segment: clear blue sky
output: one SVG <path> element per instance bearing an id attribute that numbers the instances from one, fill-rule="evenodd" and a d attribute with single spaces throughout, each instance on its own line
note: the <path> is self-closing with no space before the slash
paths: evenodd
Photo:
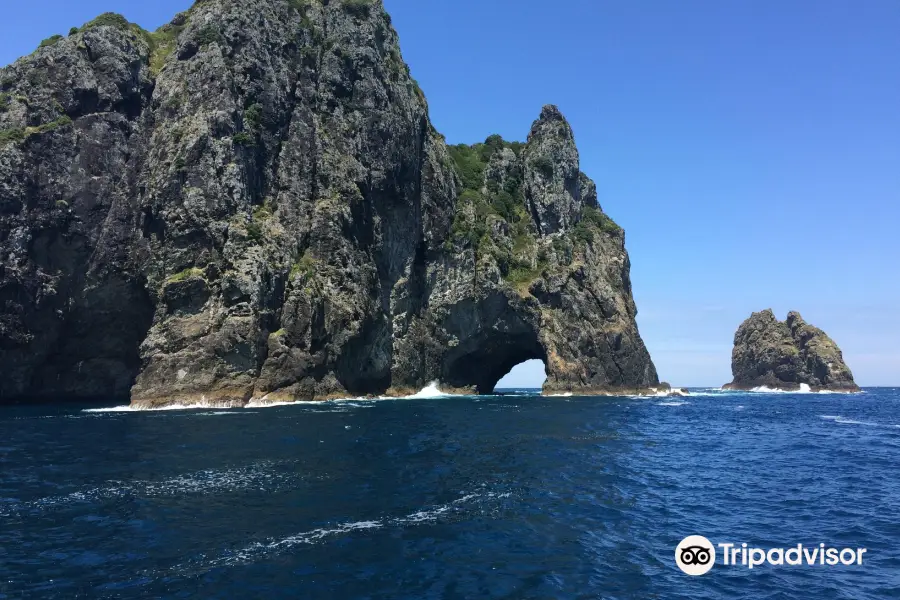
<path id="1" fill-rule="evenodd" d="M 551 3 L 535 0 L 385 0 L 401 39 L 403 54 L 428 97 L 434 124 L 451 143 L 480 141 L 492 133 L 523 140 L 544 103 L 557 103 L 574 127 L 585 171 L 597 181 L 602 205 L 626 230 L 641 331 L 662 377 L 677 385 L 719 385 L 730 380 L 730 352 L 734 330 L 752 311 L 772 307 L 782 319 L 793 308 L 834 337 L 861 385 L 900 385 L 900 34 L 900 3 L 896 0 L 764 0 L 724 2 L 719 0 L 557 0 Z M 40 40 L 111 9 L 148 28 L 156 28 L 190 5 L 190 0 L 131 2 L 124 0 L 36 0 L 5 5 L 0 64 L 32 51 Z M 503 383 L 540 385 L 541 366 L 530 365 Z"/>

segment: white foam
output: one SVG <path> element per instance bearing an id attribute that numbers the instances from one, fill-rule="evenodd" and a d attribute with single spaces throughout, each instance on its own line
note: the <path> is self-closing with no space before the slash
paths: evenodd
<path id="1" fill-rule="evenodd" d="M 548 394 L 546 395 L 549 397 L 571 397 L 574 395 L 570 392 L 566 392 L 568 393 Z"/>
<path id="2" fill-rule="evenodd" d="M 682 388 L 674 388 L 674 387 L 668 390 L 660 390 L 657 388 L 651 388 L 649 389 L 655 393 L 649 397 L 684 397 L 693 395 L 685 390 L 683 392 Z"/>
<path id="3" fill-rule="evenodd" d="M 213 403 L 199 403 L 190 405 L 178 404 L 174 404 L 156 407 L 121 406 L 108 408 L 85 409 L 81 412 L 92 413 L 109 413 L 132 412 L 152 412 L 171 411 L 194 410 L 203 410 L 216 409 L 217 411 L 226 410 L 233 410 L 237 407 L 224 406 Z"/>
<path id="4" fill-rule="evenodd" d="M 258 399 L 251 399 L 246 406 L 246 408 L 269 408 L 289 406 L 298 406 L 321 405 L 325 403 L 318 401 L 268 401 L 263 398 Z"/>
<path id="5" fill-rule="evenodd" d="M 242 409 L 258 409 L 291 406 L 300 406 L 304 407 L 317 406 L 327 406 L 331 404 L 338 404 L 342 406 L 348 406 L 363 407 L 359 402 L 369 402 L 367 398 L 349 398 L 344 400 L 312 401 L 268 402 L 264 398 L 250 400 L 245 407 L 234 407 L 203 403 L 187 405 L 175 404 L 149 408 L 130 406 L 121 406 L 105 408 L 83 409 L 84 413 L 134 413 L 173 411 L 205 411 L 193 413 L 197 415 L 208 416 L 253 414 L 255 412 Z"/>
<path id="6" fill-rule="evenodd" d="M 705 389 L 689 392 L 689 396 L 694 397 L 718 397 L 747 393 L 743 391 L 718 388 L 705 388 Z"/>
<path id="7" fill-rule="evenodd" d="M 226 414 L 220 410 L 236 411 L 227 414 L 253 414 L 239 410 L 243 408 L 256 409 L 295 406 L 293 407 L 325 406 L 332 405 L 365 408 L 371 407 L 375 401 L 386 400 L 433 399 L 455 397 L 465 397 L 465 394 L 454 394 L 443 392 L 439 387 L 439 382 L 434 381 L 415 394 L 397 397 L 382 396 L 377 398 L 363 397 L 350 397 L 342 399 L 337 399 L 317 401 L 268 401 L 265 396 L 251 399 L 244 407 L 223 406 L 214 404 L 202 403 L 188 405 L 174 404 L 151 408 L 147 408 L 131 406 L 122 406 L 106 408 L 85 409 L 81 412 L 93 413 L 148 412 L 190 410 L 203 410 L 216 409 L 216 412 L 210 412 L 196 413 L 203 415 L 215 415 Z M 571 393 L 561 394 L 570 397 Z"/>
<path id="8" fill-rule="evenodd" d="M 453 397 L 454 394 L 445 393 L 439 389 L 439 382 L 436 381 L 431 383 L 415 394 L 398 398 L 399 399 L 427 399 Z M 387 400 L 391 398 L 383 398 Z"/>
<path id="9" fill-rule="evenodd" d="M 667 406 L 674 407 L 683 406 L 691 403 L 682 401 L 680 402 L 674 401 L 672 402 L 660 402 L 656 404 L 659 406 Z"/>
<path id="10" fill-rule="evenodd" d="M 845 424 L 857 425 L 870 426 L 882 426 L 881 424 L 870 422 L 859 421 L 847 418 L 842 416 L 830 415 L 820 415 L 820 418 L 831 421 L 836 423 Z"/>
<path id="11" fill-rule="evenodd" d="M 813 393 L 809 385 L 804 383 L 800 385 L 798 390 L 789 390 L 778 388 L 771 388 L 767 386 L 760 386 L 753 388 L 749 391 L 757 393 L 778 394 L 809 394 Z"/>
<path id="12" fill-rule="evenodd" d="M 280 539 L 271 539 L 267 541 L 254 543 L 236 551 L 227 552 L 216 558 L 176 567 L 177 571 L 183 573 L 187 571 L 204 572 L 217 567 L 244 564 L 258 560 L 275 553 L 283 552 L 300 545 L 311 545 L 328 538 L 357 531 L 367 531 L 393 527 L 417 526 L 434 523 L 448 516 L 465 510 L 463 505 L 479 499 L 493 499 L 510 497 L 510 493 L 485 493 L 481 494 L 471 493 L 463 496 L 449 503 L 434 507 L 424 508 L 400 517 L 348 522 L 302 532 Z"/>
<path id="13" fill-rule="evenodd" d="M 436 521 L 441 515 L 452 510 L 452 506 L 443 506 L 436 509 L 416 512 L 401 518 L 395 520 L 396 524 L 411 523 L 420 523 L 432 521 Z"/>
<path id="14" fill-rule="evenodd" d="M 340 400 L 332 401 L 336 404 L 340 406 L 359 408 L 371 408 L 374 404 L 375 400 L 363 399 L 356 399 L 352 400 Z"/>
<path id="15" fill-rule="evenodd" d="M 286 488 L 294 488 L 302 477 L 293 472 L 280 472 L 272 469 L 280 463 L 272 461 L 262 461 L 248 466 L 217 470 L 203 470 L 163 480 L 108 481 L 106 486 L 84 488 L 66 495 L 46 497 L 36 500 L 0 507 L 0 516 L 8 516 L 25 511 L 47 510 L 82 502 L 102 502 L 117 498 L 130 497 L 168 497 L 192 494 L 217 494 L 248 489 L 273 492 Z"/>
<path id="16" fill-rule="evenodd" d="M 384 524 L 380 521 L 361 521 L 350 523 L 340 524 L 332 528 L 321 528 L 297 534 L 278 540 L 265 543 L 258 542 L 204 563 L 200 570 L 204 571 L 222 566 L 229 566 L 246 563 L 275 552 L 279 552 L 303 544 L 313 544 L 325 538 L 354 531 L 376 529 L 382 528 Z M 180 567 L 177 571 L 184 571 L 185 567 Z"/>
<path id="17" fill-rule="evenodd" d="M 790 394 L 809 393 L 808 388 L 806 392 L 803 392 L 801 388 L 801 390 L 787 390 L 776 388 L 770 388 L 766 386 L 758 386 L 748 391 L 756 393 L 777 394 Z"/>
<path id="18" fill-rule="evenodd" d="M 788 390 L 777 388 L 770 388 L 766 386 L 761 386 L 751 389 L 750 392 L 773 394 L 852 394 L 863 393 L 861 392 L 844 391 L 830 390 L 820 390 L 816 392 L 812 391 L 809 385 L 804 383 L 801 383 L 798 390 Z"/>

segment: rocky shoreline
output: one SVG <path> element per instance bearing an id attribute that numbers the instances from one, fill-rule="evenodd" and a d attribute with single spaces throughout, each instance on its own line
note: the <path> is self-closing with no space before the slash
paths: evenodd
<path id="1" fill-rule="evenodd" d="M 190 397 L 166 398 L 155 400 L 133 400 L 131 406 L 137 410 L 155 410 L 175 405 L 185 407 L 230 409 L 315 402 L 325 402 L 339 400 L 359 400 L 368 401 L 417 397 L 424 398 L 431 397 L 423 394 L 423 390 L 409 389 L 392 389 L 382 395 L 370 395 L 351 397 L 336 394 L 328 397 L 303 398 L 278 394 L 244 400 L 237 400 L 228 396 L 217 397 L 213 395 L 203 395 Z M 649 388 L 631 388 L 627 387 L 580 390 L 574 393 L 566 390 L 543 390 L 541 394 L 547 397 L 593 396 L 602 397 L 678 397 L 689 396 L 690 392 L 683 388 L 673 388 L 665 384 Z M 474 388 L 463 389 L 440 386 L 435 386 L 438 393 L 433 394 L 436 398 L 479 395 Z"/>

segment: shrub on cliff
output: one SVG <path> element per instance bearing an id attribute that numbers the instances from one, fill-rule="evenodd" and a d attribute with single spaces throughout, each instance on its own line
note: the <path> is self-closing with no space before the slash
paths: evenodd
<path id="1" fill-rule="evenodd" d="M 60 41 L 65 38 L 62 35 L 56 34 L 45 39 L 39 44 L 39 48 L 49 47 L 54 45 Z"/>
<path id="2" fill-rule="evenodd" d="M 585 206 L 583 210 L 581 221 L 574 227 L 573 234 L 576 239 L 582 242 L 588 242 L 593 241 L 595 232 L 600 232 L 612 235 L 619 235 L 622 231 L 621 227 L 598 208 L 590 206 Z"/>

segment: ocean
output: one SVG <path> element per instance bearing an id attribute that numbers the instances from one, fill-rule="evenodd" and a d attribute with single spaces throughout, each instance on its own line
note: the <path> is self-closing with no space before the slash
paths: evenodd
<path id="1" fill-rule="evenodd" d="M 508 390 L 496 396 L 329 402 L 262 408 L 146 411 L 70 405 L 0 408 L 0 598 L 287 598 L 370 599 L 521 598 L 686 599 L 755 598 L 882 599 L 900 595 L 900 389 L 873 388 L 857 395 L 748 393 L 695 389 L 685 398 L 542 398 L 533 390 Z M 749 548 L 830 547 L 866 548 L 862 565 L 724 565 L 718 560 L 705 576 L 688 576 L 675 565 L 676 546 L 689 534 Z"/>

